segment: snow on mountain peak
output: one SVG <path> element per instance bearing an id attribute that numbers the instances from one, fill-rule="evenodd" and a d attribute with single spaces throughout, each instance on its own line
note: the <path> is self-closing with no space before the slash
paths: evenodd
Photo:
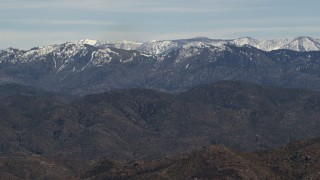
<path id="1" fill-rule="evenodd" d="M 134 41 L 122 40 L 123 41 L 116 42 L 114 43 L 118 43 L 131 44 L 142 44 L 142 43 Z"/>
<path id="2" fill-rule="evenodd" d="M 320 49 L 320 41 L 317 39 L 315 39 L 310 37 L 300 36 L 302 37 L 298 37 L 290 41 L 291 42 L 283 46 L 283 49 L 289 49 L 299 51 L 316 51 Z"/>
<path id="3" fill-rule="evenodd" d="M 106 43 L 98 40 L 88 39 L 83 39 L 75 43 L 78 43 L 84 45 L 85 44 L 93 46 L 97 46 Z"/>
<path id="4" fill-rule="evenodd" d="M 142 43 L 131 41 L 124 40 L 119 42 L 104 42 L 96 40 L 88 39 L 81 40 L 76 42 L 83 45 L 86 44 L 102 48 L 107 48 L 111 47 L 120 49 L 131 50 L 136 50 L 146 54 L 165 54 L 173 50 L 187 48 L 191 47 L 212 46 L 220 46 L 228 44 L 233 45 L 240 46 L 249 45 L 262 50 L 266 51 L 270 51 L 280 49 L 286 49 L 298 51 L 311 51 L 320 50 L 320 40 L 304 36 L 299 37 L 275 40 L 261 40 L 250 37 L 245 37 L 234 39 L 229 40 L 217 39 L 212 39 L 205 37 L 197 37 L 188 39 L 168 40 L 153 40 L 148 42 Z"/>
<path id="5" fill-rule="evenodd" d="M 10 47 L 9 48 L 2 50 L 8 53 L 14 53 L 19 51 L 19 49 L 14 48 Z"/>
<path id="6" fill-rule="evenodd" d="M 255 46 L 259 44 L 260 42 L 260 41 L 251 37 L 245 37 L 241 38 L 235 39 L 232 41 L 232 44 L 239 46 L 247 45 L 251 45 Z"/>
<path id="7" fill-rule="evenodd" d="M 75 42 L 68 42 L 58 45 L 49 45 L 49 46 L 33 48 L 27 51 L 22 51 L 12 48 L 2 50 L 3 53 L 10 54 L 20 54 L 19 56 L 25 61 L 29 61 L 36 60 L 38 57 L 52 53 L 56 53 L 66 58 L 71 58 L 74 54 L 86 52 L 86 47 L 83 45 L 89 45 L 97 47 L 99 49 L 110 48 L 114 48 L 128 50 L 136 50 L 147 55 L 164 55 L 173 50 L 186 49 L 193 47 L 206 47 L 208 46 L 221 47 L 225 45 L 231 45 L 240 46 L 249 45 L 265 51 L 269 51 L 281 49 L 285 49 L 297 51 L 320 51 L 320 39 L 313 38 L 305 36 L 299 36 L 301 37 L 273 40 L 261 40 L 250 37 L 244 37 L 236 39 L 227 40 L 221 39 L 212 39 L 204 37 L 197 37 L 188 39 L 168 40 L 163 40 L 161 41 L 155 40 L 143 43 L 125 40 L 118 42 L 109 42 L 90 39 L 85 39 Z"/>

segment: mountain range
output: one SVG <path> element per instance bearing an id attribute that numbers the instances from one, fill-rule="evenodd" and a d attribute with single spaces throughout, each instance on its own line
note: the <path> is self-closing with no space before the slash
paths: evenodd
<path id="1" fill-rule="evenodd" d="M 199 38 L 165 41 L 154 41 L 143 43 L 125 41 L 113 43 L 86 39 L 80 41 L 23 50 L 9 48 L 0 51 L 0 179 L 206 179 L 210 178 L 227 179 L 319 179 L 319 150 L 320 104 L 320 52 L 318 39 L 307 37 L 299 37 L 285 40 L 258 40 L 251 38 L 242 38 L 230 40 L 218 40 L 206 38 Z"/>
<path id="2" fill-rule="evenodd" d="M 108 44 L 86 40 L 73 43 L 69 42 L 64 44 L 33 48 L 29 50 L 20 50 L 11 48 L 0 51 L 0 84 L 15 83 L 36 87 L 47 90 L 80 95 L 103 92 L 114 89 L 133 88 L 141 87 L 169 92 L 182 92 L 198 85 L 216 82 L 223 80 L 240 80 L 265 85 L 316 90 L 320 89 L 320 75 L 318 70 L 320 65 L 320 51 L 306 51 L 302 52 L 282 49 L 270 51 L 265 51 L 246 44 L 264 44 L 272 50 L 271 44 L 280 48 L 289 40 L 277 41 L 260 41 L 249 38 L 244 38 L 233 40 L 214 40 L 203 38 L 168 41 L 159 41 L 144 43 L 123 42 L 119 44 Z M 314 42 L 316 47 L 318 41 L 312 38 L 302 37 L 292 40 L 292 45 L 284 45 L 292 48 L 296 42 L 306 49 L 312 49 L 309 43 Z"/>
<path id="3" fill-rule="evenodd" d="M 211 46 L 232 45 L 240 46 L 249 45 L 257 48 L 264 51 L 267 51 L 283 49 L 298 51 L 320 51 L 320 39 L 304 36 L 299 36 L 301 37 L 283 39 L 273 40 L 260 40 L 250 37 L 246 37 L 234 39 L 212 39 L 204 37 L 200 37 L 188 39 L 172 40 L 166 40 L 158 41 L 154 40 L 149 42 L 141 43 L 132 41 L 110 42 L 105 42 L 96 40 L 84 39 L 75 43 L 86 44 L 98 47 L 111 47 L 120 49 L 131 50 L 136 50 L 143 53 L 150 54 L 164 54 L 169 52 L 175 49 L 179 49 L 191 47 Z"/>

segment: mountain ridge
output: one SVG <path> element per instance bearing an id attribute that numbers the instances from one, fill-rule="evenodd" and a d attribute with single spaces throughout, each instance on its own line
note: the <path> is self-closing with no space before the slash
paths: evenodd
<path id="1" fill-rule="evenodd" d="M 303 52 L 304 51 L 320 51 L 320 39 L 307 36 L 299 36 L 291 38 L 277 39 L 258 39 L 251 37 L 247 36 L 233 39 L 214 39 L 206 37 L 197 37 L 184 39 L 162 40 L 154 40 L 145 42 L 141 42 L 124 40 L 116 42 L 103 41 L 99 40 L 91 39 L 82 39 L 77 41 L 65 43 L 73 43 L 82 45 L 86 45 L 85 44 L 97 47 L 112 47 L 120 49 L 131 50 L 135 50 L 139 51 L 143 53 L 152 54 L 163 54 L 174 49 L 186 47 L 199 47 L 203 45 L 219 46 L 224 45 L 238 45 L 236 46 L 250 45 L 256 48 L 266 51 L 270 51 L 274 50 L 285 49 Z M 59 44 L 49 45 L 41 47 L 35 47 L 38 48 L 43 48 L 49 46 L 54 46 Z M 9 49 L 14 49 L 12 48 L 6 48 Z"/>
<path id="2" fill-rule="evenodd" d="M 130 41 L 110 43 L 111 42 L 102 43 L 104 42 L 95 43 L 94 46 L 112 47 L 116 47 L 121 49 L 132 50 L 137 50 L 144 53 L 151 54 L 163 54 L 174 49 L 178 49 L 186 47 L 196 47 L 210 45 L 214 46 L 229 45 L 235 45 L 239 46 L 250 45 L 254 47 L 265 51 L 269 51 L 283 49 L 293 50 L 302 52 L 305 51 L 320 51 L 320 39 L 318 39 L 306 36 L 299 36 L 294 38 L 278 39 L 265 40 L 261 40 L 250 37 L 244 37 L 233 39 L 212 39 L 205 37 L 198 37 L 187 39 L 168 40 L 152 41 L 147 42 L 143 43 L 139 43 Z M 94 45 L 89 43 L 87 44 Z"/>
<path id="3" fill-rule="evenodd" d="M 23 84 L 58 91 L 84 95 L 93 92 L 103 92 L 108 90 L 139 87 L 150 88 L 170 92 L 181 92 L 198 85 L 224 80 L 238 80 L 261 84 L 293 88 L 301 88 L 315 90 L 320 90 L 320 75 L 317 69 L 320 67 L 320 51 L 300 52 L 289 50 L 276 50 L 268 52 L 260 50 L 248 45 L 239 47 L 232 45 L 189 47 L 171 50 L 164 55 L 158 54 L 152 55 L 133 50 L 118 49 L 113 47 L 97 47 L 87 44 L 65 43 L 61 45 L 55 45 L 42 48 L 34 48 L 28 51 L 9 49 L 0 51 L 0 84 L 11 83 Z"/>

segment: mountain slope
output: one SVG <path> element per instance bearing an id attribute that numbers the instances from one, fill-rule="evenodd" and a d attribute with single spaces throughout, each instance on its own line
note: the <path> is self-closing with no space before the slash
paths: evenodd
<path id="1" fill-rule="evenodd" d="M 107 157 L 118 160 L 137 159 L 150 159 L 178 154 L 214 144 L 223 144 L 230 148 L 243 151 L 262 149 L 268 149 L 279 146 L 294 140 L 313 138 L 320 136 L 318 129 L 320 123 L 319 119 L 320 93 L 309 91 L 266 87 L 240 82 L 222 82 L 198 87 L 184 93 L 176 94 L 161 93 L 152 90 L 138 89 L 112 91 L 107 93 L 91 95 L 79 98 L 71 103 L 62 101 L 54 96 L 15 95 L 4 98 L 0 102 L 0 137 L 1 143 L 0 154 L 31 153 L 54 159 L 59 162 L 76 169 L 86 166 L 90 159 L 96 159 L 100 157 Z"/>
<path id="2" fill-rule="evenodd" d="M 104 158 L 95 160 L 96 162 L 86 167 L 80 172 L 72 172 L 70 168 L 58 163 L 54 160 L 47 159 L 40 155 L 28 155 L 4 156 L 0 157 L 0 178 L 3 179 L 196 179 L 292 179 L 319 179 L 319 167 L 320 155 L 318 150 L 320 145 L 320 139 L 316 139 L 293 142 L 277 149 L 266 151 L 258 151 L 246 153 L 237 152 L 229 149 L 221 145 L 215 145 L 208 147 L 204 147 L 200 150 L 172 157 L 167 157 L 148 161 L 140 160 L 136 160 L 128 162 L 123 162 L 111 160 L 107 160 Z"/>
<path id="3" fill-rule="evenodd" d="M 81 177 L 91 179 L 319 179 L 319 161 L 320 155 L 318 149 L 320 145 L 319 139 L 315 139 L 302 142 L 295 142 L 276 150 L 255 152 L 245 154 L 232 151 L 222 146 L 215 145 L 195 152 L 176 157 L 165 158 L 151 161 L 136 161 L 122 165 L 118 163 L 105 160 L 98 163 L 82 174 Z"/>
<path id="4" fill-rule="evenodd" d="M 260 179 L 275 179 L 276 176 L 266 167 L 257 165 L 255 163 L 244 158 L 240 155 L 222 146 L 217 145 L 203 150 L 182 156 L 144 162 L 145 161 L 136 161 L 122 166 L 118 164 L 106 161 L 102 161 L 90 169 L 86 172 L 81 176 L 90 179 Z"/>
<path id="5" fill-rule="evenodd" d="M 19 155 L 15 154 L 14 156 L 0 156 L 0 179 L 13 179 L 11 180 L 28 179 L 71 179 L 75 174 L 68 169 L 69 168 L 57 163 L 53 160 L 47 159 L 38 155 Z"/>

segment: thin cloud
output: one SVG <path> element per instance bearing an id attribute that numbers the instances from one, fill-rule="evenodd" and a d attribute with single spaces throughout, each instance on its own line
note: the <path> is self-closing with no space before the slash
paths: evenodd
<path id="1" fill-rule="evenodd" d="M 0 34 L 0 47 L 4 48 L 10 46 L 23 48 L 88 38 L 111 41 L 126 40 L 148 41 L 154 39 L 168 39 L 187 38 L 199 36 L 206 36 L 212 38 L 235 38 L 240 36 L 267 37 L 281 37 L 294 36 L 298 34 L 303 35 L 319 36 L 319 12 L 316 8 L 320 5 L 318 1 L 310 0 L 300 1 L 294 0 L 289 3 L 285 1 L 266 0 L 151 0 L 56 0 L 1 0 L 0 5 Z"/>
<path id="2" fill-rule="evenodd" d="M 11 22 L 9 23 L 27 24 L 35 25 L 40 24 L 45 25 L 43 24 L 58 25 L 96 25 L 100 26 L 107 25 L 112 25 L 116 23 L 111 21 L 93 20 L 84 20 L 72 19 L 68 20 L 58 19 L 0 19 L 0 22 L 6 23 Z"/>
<path id="3" fill-rule="evenodd" d="M 10 47 L 18 48 L 23 49 L 29 49 L 33 47 L 50 45 L 55 44 L 60 44 L 66 42 L 72 42 L 80 40 L 79 37 L 84 37 L 83 39 L 87 38 L 92 39 L 99 39 L 99 36 L 102 36 L 103 32 L 97 32 L 93 34 L 89 32 L 87 33 L 82 32 L 78 31 L 35 31 L 31 32 L 19 31 L 10 31 L 0 30 L 0 49 L 4 49 Z M 49 37 L 51 38 L 46 38 Z"/>
<path id="4" fill-rule="evenodd" d="M 42 31 L 28 32 L 26 37 L 26 31 L 0 31 L 0 49 L 4 49 L 10 47 L 25 49 L 29 49 L 34 46 L 43 46 L 53 44 L 60 44 L 69 41 L 75 41 L 85 38 L 96 39 L 108 41 L 133 40 L 142 42 L 149 41 L 154 39 L 159 40 L 165 40 L 180 39 L 203 36 L 211 38 L 224 39 L 229 39 L 241 37 L 245 36 L 249 36 L 256 37 L 256 33 L 260 33 L 260 38 L 262 37 L 266 39 L 286 38 L 282 36 L 269 36 L 272 34 L 277 34 L 285 32 L 287 35 L 287 37 L 305 35 L 317 33 L 320 31 L 320 27 L 316 26 L 307 26 L 305 27 L 272 27 L 250 28 L 222 28 L 209 31 L 205 31 L 189 32 L 188 31 L 175 33 L 164 33 L 156 34 L 146 31 L 105 31 L 97 32 L 93 34 L 89 32 L 71 31 L 55 32 L 57 31 Z M 42 38 L 44 37 L 52 37 L 50 38 Z M 299 33 L 304 32 L 304 34 Z"/>
<path id="5" fill-rule="evenodd" d="M 253 1 L 249 4 L 243 4 L 246 2 L 251 2 L 248 0 L 239 0 L 241 1 L 227 0 L 223 1 L 217 0 L 206 1 L 200 0 L 196 3 L 194 1 L 186 0 L 164 0 L 160 1 L 150 0 L 120 0 L 121 2 L 117 1 L 105 0 L 62 0 L 48 1 L 50 0 L 36 0 L 30 1 L 14 0 L 12 1 L 6 1 L 1 3 L 0 10 L 12 10 L 39 9 L 48 9 L 67 10 L 65 9 L 74 10 L 98 11 L 119 12 L 140 12 L 140 13 L 144 12 L 163 13 L 161 12 L 182 13 L 194 13 L 217 12 L 226 11 L 230 10 L 258 8 L 267 8 L 267 6 L 259 7 L 257 1 Z"/>

